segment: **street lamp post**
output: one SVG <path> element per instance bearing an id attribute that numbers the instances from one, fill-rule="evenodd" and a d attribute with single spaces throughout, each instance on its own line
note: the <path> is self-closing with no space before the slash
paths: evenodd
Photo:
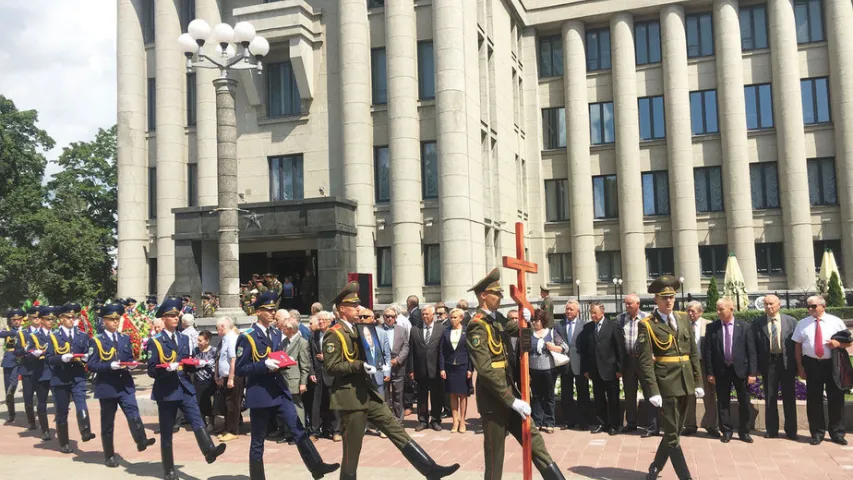
<path id="1" fill-rule="evenodd" d="M 580 300 L 580 287 L 581 281 L 580 279 L 576 279 L 575 281 L 576 289 L 576 297 L 579 302 Z"/>
<path id="2" fill-rule="evenodd" d="M 221 306 L 216 315 L 238 315 L 242 313 L 239 302 L 239 253 L 238 194 L 237 134 L 235 100 L 237 81 L 230 76 L 231 71 L 255 69 L 260 73 L 263 68 L 261 60 L 269 51 L 269 43 L 264 37 L 256 35 L 254 26 L 247 22 L 238 22 L 235 27 L 222 23 L 212 28 L 202 19 L 194 19 L 188 26 L 188 32 L 178 36 L 178 43 L 187 60 L 187 69 L 189 73 L 195 68 L 219 69 L 220 76 L 213 81 L 216 93 L 217 129 L 217 151 L 218 205 L 214 211 L 219 213 L 218 261 L 219 271 L 219 291 Z M 204 46 L 208 39 L 215 43 L 215 56 L 204 53 Z"/>
<path id="3" fill-rule="evenodd" d="M 615 277 L 611 280 L 614 285 L 614 311 L 615 313 L 618 309 L 618 287 L 619 279 Z"/>
<path id="4" fill-rule="evenodd" d="M 685 280 L 683 276 L 681 276 L 680 278 L 679 276 L 679 281 L 681 288 L 681 308 L 682 310 L 686 310 L 685 306 L 685 302 L 684 298 L 685 294 L 683 286 Z"/>

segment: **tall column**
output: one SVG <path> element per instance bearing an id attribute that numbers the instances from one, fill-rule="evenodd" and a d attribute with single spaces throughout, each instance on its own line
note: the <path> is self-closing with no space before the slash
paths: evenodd
<path id="1" fill-rule="evenodd" d="M 610 27 L 612 42 L 612 75 L 615 124 L 618 202 L 618 213 L 620 228 L 620 243 L 624 292 L 645 292 L 647 279 L 645 255 L 645 245 L 642 201 L 637 201 L 642 192 L 640 158 L 636 66 L 633 36 L 633 19 L 630 13 L 620 13 L 611 18 Z"/>
<path id="2" fill-rule="evenodd" d="M 158 294 L 164 295 L 171 291 L 175 277 L 174 243 L 172 236 L 175 230 L 173 208 L 185 207 L 187 203 L 186 185 L 184 92 L 185 88 L 185 58 L 178 48 L 177 38 L 181 32 L 175 1 L 156 1 L 155 6 L 156 125 L 157 191 L 157 282 Z"/>
<path id="3" fill-rule="evenodd" d="M 715 37 L 719 122 L 721 131 L 723 159 L 722 166 L 722 176 L 727 226 L 728 250 L 735 253 L 742 270 L 747 291 L 756 290 L 757 282 L 754 236 L 752 221 L 752 209 L 743 77 L 743 66 L 738 7 L 738 0 L 715 0 L 713 10 Z"/>
<path id="4" fill-rule="evenodd" d="M 235 102 L 237 82 L 230 78 L 217 78 L 215 82 L 216 94 L 216 107 L 218 171 L 218 190 L 221 194 L 218 199 L 219 213 L 218 265 L 219 291 L 221 302 L 221 315 L 240 315 L 239 292 L 239 251 L 238 192 L 237 132 Z"/>
<path id="5" fill-rule="evenodd" d="M 663 7 L 660 15 L 667 147 L 669 168 L 668 172 L 672 236 L 676 275 L 684 277 L 683 291 L 697 294 L 701 291 L 700 274 L 700 261 L 698 253 L 697 226 L 694 191 L 693 159 L 686 41 L 684 11 L 682 5 L 671 5 Z"/>
<path id="6" fill-rule="evenodd" d="M 373 127 L 370 107 L 371 91 L 369 26 L 367 16 L 367 3 L 363 0 L 340 0 L 339 7 L 340 37 L 340 70 L 342 113 L 343 166 L 344 170 L 344 196 L 357 202 L 356 268 L 358 272 L 376 274 L 374 190 L 373 145 Z"/>
<path id="7" fill-rule="evenodd" d="M 433 0 L 432 8 L 436 87 L 437 139 L 439 182 L 439 212 L 441 248 L 441 265 L 442 299 L 457 299 L 467 297 L 466 291 L 471 287 L 471 276 L 478 277 L 473 271 L 474 261 L 472 223 L 482 222 L 482 218 L 472 218 L 470 176 L 482 173 L 470 171 L 468 120 L 469 110 L 465 44 L 474 40 L 465 36 L 465 4 L 456 0 Z M 478 150 L 470 155 L 479 155 Z"/>
<path id="8" fill-rule="evenodd" d="M 145 52 L 140 18 L 136 13 L 142 11 L 142 0 L 118 0 L 117 5 L 117 154 L 118 194 L 118 296 L 140 298 L 147 293 L 147 260 L 145 251 L 148 244 L 146 223 L 147 215 L 147 162 L 145 132 L 145 99 L 146 77 Z"/>
<path id="9" fill-rule="evenodd" d="M 830 64 L 830 97 L 832 101 L 832 116 L 835 127 L 836 157 L 836 178 L 841 217 L 843 260 L 843 271 L 853 274 L 853 84 L 850 80 L 853 75 L 853 6 L 849 1 L 839 0 L 826 0 L 825 2 Z"/>
<path id="10" fill-rule="evenodd" d="M 590 143 L 589 110 L 587 88 L 584 23 L 578 21 L 567 21 L 562 27 L 566 127 L 567 135 L 568 185 L 570 204 L 571 254 L 573 278 L 581 280 L 580 295 L 595 295 L 597 287 L 597 269 L 595 259 L 595 249 L 593 219 L 594 211 L 589 149 Z"/>
<path id="11" fill-rule="evenodd" d="M 424 272 L 421 242 L 422 232 L 420 161 L 419 118 L 418 114 L 417 43 L 414 4 L 414 0 L 401 0 L 385 3 L 386 57 L 388 89 L 388 109 L 392 235 L 393 297 L 394 301 L 402 301 L 409 295 L 422 296 L 422 286 L 424 282 Z"/>
<path id="12" fill-rule="evenodd" d="M 198 173 L 198 206 L 216 205 L 218 200 L 217 185 L 217 155 L 216 132 L 216 95 L 212 80 L 218 77 L 218 72 L 212 69 L 198 68 L 194 70 L 196 77 L 196 134 Z M 217 0 L 195 0 L 196 18 L 206 20 L 210 26 L 214 26 L 222 22 Z"/>

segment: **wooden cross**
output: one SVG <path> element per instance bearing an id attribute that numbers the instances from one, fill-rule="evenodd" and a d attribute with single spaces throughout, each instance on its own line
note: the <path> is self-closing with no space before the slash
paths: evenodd
<path id="1" fill-rule="evenodd" d="M 510 285 L 510 296 L 517 303 L 519 310 L 519 329 L 527 328 L 528 324 L 523 315 L 522 309 L 527 309 L 532 314 L 534 310 L 526 296 L 526 273 L 538 273 L 538 265 L 524 259 L 525 255 L 523 225 L 520 221 L 515 223 L 516 258 L 503 256 L 503 267 L 517 271 L 517 285 Z M 524 480 L 532 480 L 531 424 L 531 420 L 529 416 L 522 424 L 523 474 Z M 522 400 L 530 404 L 529 353 L 523 350 L 520 360 L 520 379 Z"/>

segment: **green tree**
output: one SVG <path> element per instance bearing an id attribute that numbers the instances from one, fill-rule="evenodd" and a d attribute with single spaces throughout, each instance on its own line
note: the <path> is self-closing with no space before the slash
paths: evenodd
<path id="1" fill-rule="evenodd" d="M 716 304 L 720 297 L 720 295 L 717 283 L 715 277 L 711 277 L 711 278 L 707 292 L 706 305 L 706 311 L 712 312 L 716 310 Z"/>
<path id="2" fill-rule="evenodd" d="M 826 302 L 828 307 L 843 307 L 845 303 L 844 295 L 840 284 L 840 280 L 836 271 L 831 274 Z"/>

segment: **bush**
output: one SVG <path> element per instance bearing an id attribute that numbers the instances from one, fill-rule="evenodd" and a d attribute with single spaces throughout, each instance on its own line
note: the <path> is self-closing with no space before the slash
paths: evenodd
<path id="1" fill-rule="evenodd" d="M 739 312 L 734 313 L 735 318 L 747 322 L 751 322 L 765 315 L 764 310 L 744 310 Z M 853 319 L 853 307 L 829 307 L 826 312 L 842 319 Z M 797 308 L 799 309 L 782 309 L 779 313 L 790 315 L 796 320 L 800 320 L 810 315 L 807 309 Z M 705 312 L 701 317 L 712 320 L 717 320 L 716 312 Z"/>
<path id="2" fill-rule="evenodd" d="M 837 272 L 833 272 L 830 279 L 826 301 L 828 307 L 843 307 L 845 303 L 844 295 L 842 291 L 839 278 Z"/>
<path id="3" fill-rule="evenodd" d="M 756 377 L 756 382 L 748 386 L 748 389 L 751 399 L 762 400 L 766 399 L 766 387 L 763 382 L 764 378 L 760 377 Z M 796 400 L 806 400 L 806 386 L 804 382 L 798 378 L 795 381 L 795 396 Z M 732 399 L 736 399 L 736 393 L 733 387 L 730 395 Z M 779 398 L 781 398 L 781 384 L 779 387 Z"/>
<path id="4" fill-rule="evenodd" d="M 715 277 L 711 277 L 711 278 L 707 292 L 706 305 L 705 307 L 706 311 L 715 312 L 716 310 L 716 304 L 720 297 L 719 291 Z"/>

